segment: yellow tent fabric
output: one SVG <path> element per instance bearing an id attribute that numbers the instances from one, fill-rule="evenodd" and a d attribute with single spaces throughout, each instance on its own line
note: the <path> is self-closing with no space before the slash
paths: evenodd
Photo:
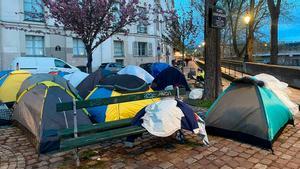
<path id="1" fill-rule="evenodd" d="M 145 100 L 141 100 L 137 101 L 114 104 L 108 105 L 106 112 L 106 117 L 105 121 L 107 122 L 109 121 L 113 121 L 122 119 L 133 118 L 140 110 L 146 106 L 156 102 L 160 101 L 160 99 L 149 99 Z M 115 91 L 113 91 L 111 97 L 117 96 L 130 95 L 128 94 L 122 94 Z M 129 93 L 131 94 L 135 94 L 144 93 L 142 92 L 138 92 L 134 93 Z M 147 91 L 145 92 L 152 92 L 153 90 L 151 89 Z"/>
<path id="2" fill-rule="evenodd" d="M 129 102 L 108 105 L 108 107 L 106 111 L 106 117 L 105 121 L 113 121 L 123 119 L 131 118 L 135 116 L 140 110 L 146 106 L 158 101 L 161 99 L 146 99 L 148 100 L 144 100 Z M 111 97 L 118 96 L 127 95 L 129 94 L 122 94 L 115 91 L 113 91 Z M 129 93 L 132 94 L 136 94 L 141 93 L 143 92 L 140 92 L 136 93 Z M 146 92 L 152 92 L 152 89 L 151 89 Z"/>
<path id="3" fill-rule="evenodd" d="M 19 71 L 14 71 L 8 74 L 4 81 L 0 87 L 0 102 L 4 103 L 15 102 L 17 93 L 19 90 L 24 80 L 28 78 L 28 77 L 32 75 L 30 73 L 26 71 L 18 70 Z"/>

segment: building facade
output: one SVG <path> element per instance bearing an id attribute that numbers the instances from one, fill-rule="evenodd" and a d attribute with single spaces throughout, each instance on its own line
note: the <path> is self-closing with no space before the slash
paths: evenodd
<path id="1" fill-rule="evenodd" d="M 74 37 L 70 37 L 52 34 L 40 34 L 35 31 L 28 31 L 28 26 L 33 30 L 47 30 L 44 28 L 54 26 L 54 21 L 50 19 L 46 20 L 42 20 L 38 18 L 34 18 L 30 13 L 38 13 L 43 14 L 46 9 L 41 7 L 36 0 L 0 0 L 0 70 L 5 70 L 10 68 L 10 63 L 15 57 L 22 56 L 48 56 L 60 58 L 75 66 L 85 66 L 87 61 L 85 48 L 81 40 Z M 93 69 L 98 68 L 102 63 L 111 62 L 118 62 L 127 65 L 129 64 L 138 65 L 142 63 L 155 62 L 155 61 L 171 63 L 173 52 L 173 48 L 163 43 L 162 34 L 166 31 L 164 22 L 150 22 L 149 26 L 137 23 L 130 26 L 128 26 L 129 31 L 128 35 L 116 34 L 101 44 L 93 53 Z M 174 4 L 173 0 L 147 0 L 147 3 L 165 9 L 169 9 L 174 8 Z M 150 14 L 150 20 L 154 20 L 156 19 L 163 20 L 164 18 L 159 14 Z M 19 29 L 10 29 L 10 28 L 18 27 Z M 19 30 L 24 26 L 24 30 Z"/>

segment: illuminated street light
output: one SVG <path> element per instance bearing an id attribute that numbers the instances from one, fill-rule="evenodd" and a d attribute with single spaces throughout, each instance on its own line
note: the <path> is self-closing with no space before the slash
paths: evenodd
<path id="1" fill-rule="evenodd" d="M 244 60 L 244 62 L 248 62 L 249 58 L 248 51 L 248 28 L 246 25 L 246 50 Z M 247 26 L 251 20 L 251 18 L 249 14 L 247 13 L 245 17 L 244 16 L 244 21 L 246 24 Z"/>
<path id="2" fill-rule="evenodd" d="M 251 19 L 251 17 L 247 14 L 244 18 L 245 23 L 248 25 Z"/>
<path id="3" fill-rule="evenodd" d="M 266 47 L 269 45 L 266 43 L 263 45 Z"/>
<path id="4" fill-rule="evenodd" d="M 205 46 L 205 42 L 202 42 L 202 46 Z"/>

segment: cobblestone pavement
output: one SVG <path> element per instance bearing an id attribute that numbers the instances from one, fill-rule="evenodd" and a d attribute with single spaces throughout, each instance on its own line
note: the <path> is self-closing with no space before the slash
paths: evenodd
<path id="1" fill-rule="evenodd" d="M 235 168 L 300 168 L 300 119 L 297 117 L 295 127 L 288 125 L 278 139 L 273 145 L 274 150 L 274 154 L 266 150 L 246 144 L 219 137 L 209 136 L 211 145 L 207 147 L 202 146 L 192 134 L 186 134 L 186 144 L 181 144 L 177 143 L 174 138 L 166 138 L 162 139 L 146 135 L 142 138 L 138 139 L 134 148 L 125 148 L 121 140 L 117 140 L 99 145 L 82 149 L 81 152 L 81 168 L 151 168 L 220 168 L 224 169 Z M 0 129 L 0 169 L 27 168 L 74 168 L 73 152 L 59 153 L 48 155 L 44 155 L 38 156 L 33 147 L 28 141 L 22 131 L 15 127 L 9 127 Z"/>

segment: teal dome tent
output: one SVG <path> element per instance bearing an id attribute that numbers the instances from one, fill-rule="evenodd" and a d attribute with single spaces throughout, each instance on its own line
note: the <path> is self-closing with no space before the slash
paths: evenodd
<path id="1" fill-rule="evenodd" d="M 292 114 L 286 105 L 269 89 L 264 86 L 264 83 L 253 78 L 247 77 L 235 81 L 224 91 L 207 112 L 206 117 L 206 126 L 208 133 L 230 138 L 251 144 L 257 146 L 272 149 L 272 144 L 280 134 L 287 124 L 293 124 L 294 122 Z"/>

